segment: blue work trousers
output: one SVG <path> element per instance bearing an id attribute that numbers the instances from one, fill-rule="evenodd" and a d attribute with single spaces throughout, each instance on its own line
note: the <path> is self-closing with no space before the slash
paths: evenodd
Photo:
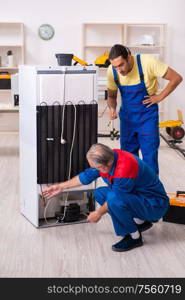
<path id="1" fill-rule="evenodd" d="M 116 235 L 122 236 L 138 231 L 137 226 L 133 219 L 134 218 L 138 218 L 142 220 L 153 221 L 159 220 L 166 212 L 169 206 L 159 207 L 151 203 L 150 204 L 150 199 L 147 199 L 140 194 L 129 193 L 125 193 L 119 190 L 114 191 L 109 187 L 100 187 L 95 190 L 94 195 L 97 202 L 102 206 L 106 201 L 108 206 L 108 213 L 110 214 Z"/>

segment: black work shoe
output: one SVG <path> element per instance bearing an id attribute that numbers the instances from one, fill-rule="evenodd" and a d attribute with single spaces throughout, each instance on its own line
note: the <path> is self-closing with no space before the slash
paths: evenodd
<path id="1" fill-rule="evenodd" d="M 134 239 L 130 236 L 132 235 L 126 235 L 122 240 L 117 243 L 113 245 L 112 246 L 112 250 L 114 251 L 121 252 L 130 250 L 136 247 L 142 246 L 143 244 L 141 235 L 140 233 L 140 237 L 136 239 Z"/>
<path id="2" fill-rule="evenodd" d="M 137 227 L 140 232 L 141 232 L 145 231 L 149 229 L 153 226 L 152 222 L 146 221 L 145 222 L 141 224 L 137 224 Z"/>

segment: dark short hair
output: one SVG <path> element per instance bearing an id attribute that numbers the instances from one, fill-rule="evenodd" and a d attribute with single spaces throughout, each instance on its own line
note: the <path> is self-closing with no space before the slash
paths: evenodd
<path id="1" fill-rule="evenodd" d="M 130 49 L 120 44 L 115 44 L 111 49 L 109 53 L 109 59 L 113 60 L 114 59 L 120 56 L 121 56 L 125 59 L 127 59 L 128 55 L 132 54 L 131 53 Z"/>

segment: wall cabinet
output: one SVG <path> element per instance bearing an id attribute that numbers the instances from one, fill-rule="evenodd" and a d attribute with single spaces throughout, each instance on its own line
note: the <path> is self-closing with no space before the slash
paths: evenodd
<path id="1" fill-rule="evenodd" d="M 94 64 L 96 58 L 102 55 L 106 51 L 110 51 L 111 47 L 115 44 L 122 44 L 126 46 L 130 49 L 132 54 L 140 53 L 143 54 L 150 54 L 154 56 L 164 62 L 166 61 L 166 24 L 147 24 L 131 23 L 127 24 L 103 23 L 84 23 L 82 33 L 83 31 L 82 40 L 82 55 L 84 60 L 90 64 Z M 99 68 L 98 90 L 99 98 L 99 103 L 100 115 L 101 115 L 106 106 L 106 101 L 104 101 L 104 90 L 106 90 L 106 74 L 107 68 Z M 105 131 L 110 130 L 108 126 L 105 125 L 104 119 L 108 118 L 107 111 L 104 113 L 104 117 L 99 123 L 99 131 Z M 163 120 L 164 118 L 164 113 L 166 113 L 165 101 L 160 104 L 160 119 Z M 165 80 L 159 78 L 159 90 L 164 87 Z M 119 127 L 119 122 L 116 120 L 114 126 Z"/>

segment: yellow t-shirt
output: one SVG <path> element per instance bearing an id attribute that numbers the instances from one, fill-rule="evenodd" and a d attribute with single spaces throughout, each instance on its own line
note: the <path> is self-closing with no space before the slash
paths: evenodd
<path id="1" fill-rule="evenodd" d="M 158 88 L 158 84 L 157 77 L 163 77 L 168 69 L 168 65 L 156 59 L 154 56 L 146 54 L 141 54 L 141 63 L 143 71 L 145 85 L 149 94 L 151 95 L 156 93 Z M 133 56 L 134 60 L 134 64 L 132 70 L 125 76 L 122 75 L 118 72 L 117 71 L 119 83 L 122 85 L 134 85 L 140 83 L 139 71 L 138 69 L 136 56 L 134 54 Z M 114 80 L 114 79 L 112 67 L 111 64 L 108 68 L 107 73 L 107 88 L 111 90 L 117 90 L 118 88 Z"/>

